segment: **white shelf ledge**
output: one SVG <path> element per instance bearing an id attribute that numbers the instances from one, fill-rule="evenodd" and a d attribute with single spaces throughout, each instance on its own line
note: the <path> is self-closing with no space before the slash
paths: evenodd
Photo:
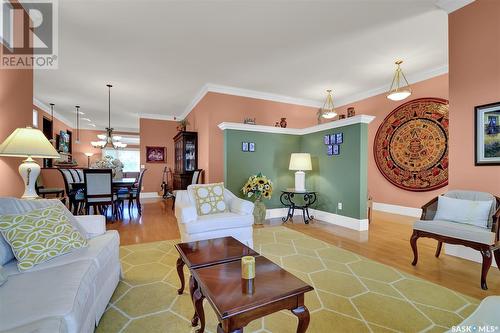
<path id="1" fill-rule="evenodd" d="M 360 123 L 364 123 L 368 124 L 374 120 L 376 116 L 364 115 L 359 115 L 348 118 L 334 121 L 310 127 L 298 129 L 292 128 L 284 128 L 271 126 L 257 125 L 252 125 L 240 123 L 224 122 L 219 124 L 218 127 L 222 130 L 235 130 L 270 133 L 284 134 L 297 135 L 303 135 L 346 126 Z"/>

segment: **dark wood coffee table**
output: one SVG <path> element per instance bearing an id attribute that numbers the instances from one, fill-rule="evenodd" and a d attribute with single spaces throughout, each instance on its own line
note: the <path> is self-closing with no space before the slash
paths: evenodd
<path id="1" fill-rule="evenodd" d="M 182 286 L 178 290 L 178 294 L 182 294 L 185 287 L 185 283 L 183 267 L 185 264 L 192 272 L 192 269 L 238 260 L 244 256 L 258 256 L 259 254 L 239 241 L 232 237 L 224 237 L 212 239 L 176 244 L 175 247 L 180 256 L 177 261 L 177 271 Z"/>
<path id="2" fill-rule="evenodd" d="M 217 333 L 240 333 L 247 324 L 254 320 L 284 309 L 288 309 L 299 318 L 297 333 L 305 332 L 309 323 L 309 312 L 304 303 L 304 292 L 313 291 L 312 287 L 264 257 L 260 256 L 256 258 L 256 276 L 253 280 L 253 293 L 248 293 L 248 280 L 241 279 L 241 260 L 233 261 L 205 267 L 193 269 L 192 273 L 195 283 L 195 290 L 193 296 L 196 313 L 200 320 L 201 326 L 196 333 L 203 333 L 205 324 L 203 306 L 203 299 L 206 298 L 216 312 L 219 322 Z"/>

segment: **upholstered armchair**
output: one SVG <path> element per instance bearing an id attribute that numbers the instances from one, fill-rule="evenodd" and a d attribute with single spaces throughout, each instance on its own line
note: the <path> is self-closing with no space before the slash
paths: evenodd
<path id="1" fill-rule="evenodd" d="M 194 185 L 190 185 L 187 189 L 176 193 L 175 214 L 179 228 L 182 242 L 188 242 L 221 237 L 232 236 L 249 247 L 253 247 L 253 213 L 254 203 L 240 199 L 227 189 L 224 189 L 224 200 L 228 209 L 226 212 L 206 215 L 199 215 L 197 211 L 195 198 L 192 189 Z"/>
<path id="2" fill-rule="evenodd" d="M 439 204 L 439 196 L 433 199 L 422 207 L 422 213 L 421 220 L 414 223 L 412 235 L 410 241 L 414 256 L 412 265 L 416 265 L 418 260 L 417 240 L 421 237 L 435 238 L 438 242 L 435 257 L 439 257 L 443 243 L 462 245 L 480 251 L 482 258 L 481 289 L 487 290 L 486 278 L 494 256 L 500 270 L 500 249 L 499 234 L 500 212 L 500 198 L 488 193 L 482 192 L 454 190 L 446 193 L 442 197 L 455 199 L 466 200 L 462 206 L 457 208 L 453 211 L 449 211 L 451 206 L 444 204 Z M 468 216 L 467 208 L 478 210 L 476 209 L 482 204 L 487 212 L 483 224 L 476 222 L 473 218 Z M 449 218 L 444 219 L 443 216 L 457 216 L 456 221 Z"/>

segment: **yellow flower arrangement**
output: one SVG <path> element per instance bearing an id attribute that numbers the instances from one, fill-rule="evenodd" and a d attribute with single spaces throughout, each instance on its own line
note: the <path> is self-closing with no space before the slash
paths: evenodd
<path id="1" fill-rule="evenodd" d="M 255 200 L 259 200 L 263 197 L 268 199 L 272 199 L 271 198 L 273 190 L 273 186 L 272 181 L 261 173 L 251 176 L 247 181 L 241 191 L 249 198 L 254 197 Z"/>

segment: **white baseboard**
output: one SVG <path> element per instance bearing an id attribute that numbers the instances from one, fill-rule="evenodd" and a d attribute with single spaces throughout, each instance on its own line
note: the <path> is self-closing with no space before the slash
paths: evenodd
<path id="1" fill-rule="evenodd" d="M 381 211 L 389 213 L 408 216 L 420 218 L 422 211 L 422 209 L 413 207 L 409 207 L 397 205 L 383 203 L 373 202 L 373 207 L 372 205 L 373 210 Z"/>
<path id="2" fill-rule="evenodd" d="M 454 256 L 468 260 L 480 263 L 482 263 L 482 257 L 480 253 L 480 252 L 470 248 L 459 245 L 447 244 L 443 244 L 445 245 L 444 250 L 446 255 Z M 495 260 L 493 260 L 492 265 L 493 266 L 497 267 Z"/>
<path id="3" fill-rule="evenodd" d="M 141 192 L 140 197 L 141 199 L 152 198 L 158 198 L 161 196 L 157 194 L 159 193 L 157 192 Z"/>
<path id="4" fill-rule="evenodd" d="M 364 231 L 368 230 L 368 219 L 357 219 L 323 211 L 314 209 L 309 209 L 310 215 L 313 215 L 315 219 L 332 224 L 337 225 L 358 231 Z M 273 209 L 266 209 L 266 219 L 277 218 L 281 218 L 287 215 L 288 208 L 275 208 Z M 294 216 L 302 216 L 302 211 L 298 210 L 294 211 Z"/>

